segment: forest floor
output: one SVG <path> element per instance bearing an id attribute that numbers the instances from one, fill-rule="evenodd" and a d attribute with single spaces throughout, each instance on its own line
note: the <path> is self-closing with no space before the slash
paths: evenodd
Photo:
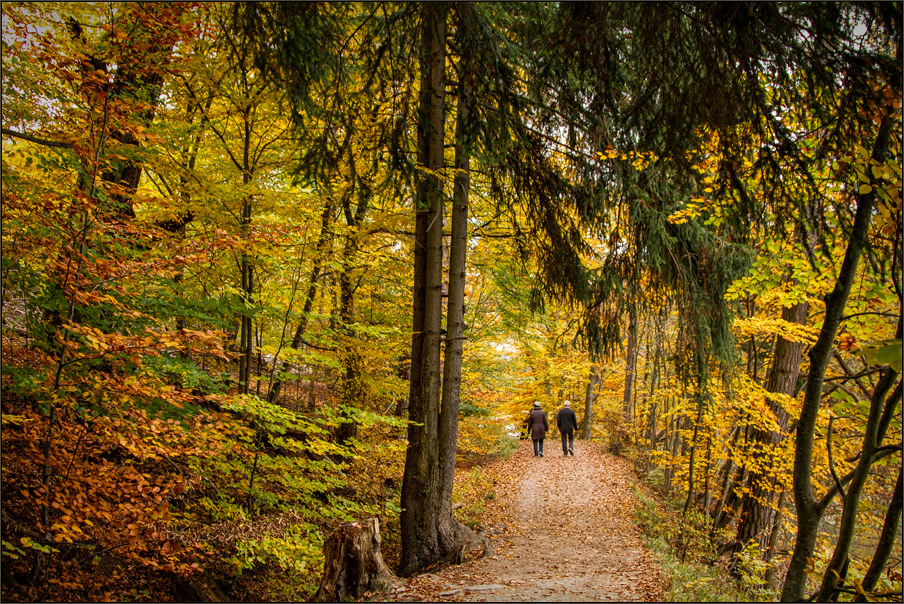
<path id="1" fill-rule="evenodd" d="M 627 460 L 604 453 L 600 444 L 575 441 L 574 456 L 563 457 L 559 437 L 545 439 L 545 457 L 534 457 L 530 440 L 520 441 L 516 454 L 486 470 L 493 475 L 495 498 L 488 502 L 483 521 L 493 549 L 491 555 L 403 580 L 393 593 L 380 596 L 395 601 L 661 601 L 665 592 L 664 574 L 644 546 L 631 516 L 637 502 L 631 490 L 637 480 Z"/>

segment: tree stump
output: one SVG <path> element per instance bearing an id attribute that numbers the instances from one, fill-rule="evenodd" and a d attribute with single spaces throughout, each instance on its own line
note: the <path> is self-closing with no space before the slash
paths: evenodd
<path id="1" fill-rule="evenodd" d="M 319 602 L 336 602 L 362 598 L 371 593 L 386 591 L 396 582 L 396 578 L 386 565 L 382 557 L 380 546 L 379 522 L 377 518 L 371 518 L 366 520 L 346 523 L 338 527 L 327 540 L 324 547 L 325 560 L 323 577 L 319 588 L 312 601 Z"/>

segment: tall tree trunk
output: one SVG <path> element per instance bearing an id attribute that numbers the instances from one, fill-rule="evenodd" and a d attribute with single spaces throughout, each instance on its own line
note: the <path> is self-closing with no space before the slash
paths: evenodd
<path id="1" fill-rule="evenodd" d="M 436 175 L 443 168 L 445 100 L 445 58 L 447 5 L 443 3 L 425 3 L 420 6 L 422 16 L 421 63 L 421 90 L 419 102 L 418 147 L 418 163 L 425 168 L 418 181 L 418 203 L 416 224 L 412 360 L 409 418 L 409 437 L 401 497 L 401 533 L 402 549 L 400 574 L 408 575 L 450 555 L 459 545 L 460 526 L 451 515 L 451 506 L 442 504 L 446 489 L 440 456 L 441 444 L 439 438 L 442 302 L 442 235 L 443 201 L 442 183 Z"/>
<path id="2" fill-rule="evenodd" d="M 369 208 L 370 196 L 368 187 L 355 187 L 358 192 L 358 201 L 353 211 L 350 196 L 343 197 L 343 212 L 348 228 L 342 259 L 342 269 L 339 276 L 340 296 L 340 329 L 346 340 L 343 362 L 345 370 L 342 387 L 342 401 L 340 408 L 343 419 L 337 428 L 337 441 L 343 444 L 357 435 L 357 422 L 349 417 L 351 408 L 359 404 L 362 392 L 360 377 L 360 367 L 361 355 L 354 345 L 356 339 L 352 329 L 355 318 L 355 288 L 352 282 L 352 272 L 354 261 L 359 249 L 359 229 Z M 352 145 L 348 145 L 348 161 L 353 181 L 358 179 Z"/>
<path id="3" fill-rule="evenodd" d="M 469 50 L 466 46 L 461 50 L 462 55 L 455 140 L 455 169 L 451 232 L 445 350 L 439 437 L 441 476 L 443 487 L 440 513 L 442 517 L 452 517 L 451 501 L 456 458 L 460 401 L 461 369 L 464 337 L 464 297 L 467 268 L 467 229 L 470 177 L 470 143 L 469 139 L 473 88 Z M 456 541 L 463 538 L 466 532 L 460 529 Z M 459 524 L 452 518 L 452 525 Z"/>
<path id="4" fill-rule="evenodd" d="M 585 398 L 584 415 L 582 419 L 582 432 L 581 439 L 590 441 L 593 419 L 593 407 L 594 397 L 598 376 L 595 364 L 591 364 L 590 375 L 586 390 Z"/>
<path id="5" fill-rule="evenodd" d="M 354 296 L 354 289 L 352 285 L 350 272 L 352 258 L 355 252 L 356 244 L 350 242 L 356 235 L 350 233 L 343 254 L 343 266 L 339 276 L 340 296 L 340 330 L 345 341 L 342 361 L 345 371 L 342 379 L 341 390 L 341 401 L 339 409 L 342 418 L 336 430 L 336 440 L 342 445 L 357 435 L 357 423 L 349 417 L 349 410 L 358 404 L 361 395 L 360 370 L 360 352 L 355 349 L 353 334 L 349 326 L 355 321 Z"/>
<path id="6" fill-rule="evenodd" d="M 820 333 L 809 354 L 810 365 L 806 383 L 805 396 L 797 428 L 793 472 L 793 488 L 798 530 L 788 571 L 781 595 L 781 602 L 792 602 L 804 600 L 807 576 L 808 560 L 813 557 L 820 521 L 824 510 L 815 497 L 811 482 L 815 428 L 822 395 L 824 379 L 844 310 L 855 278 L 860 257 L 867 243 L 869 227 L 877 193 L 872 189 L 868 194 L 856 193 L 857 207 L 848 245 L 834 288 L 825 298 L 826 313 Z M 881 123 L 871 158 L 881 163 L 884 159 L 891 135 L 891 119 L 885 116 Z"/>
<path id="7" fill-rule="evenodd" d="M 784 489 L 779 495 L 775 513 L 774 512 L 773 517 L 769 540 L 765 557 L 765 561 L 770 564 L 773 559 L 776 552 L 782 525 L 784 504 L 787 493 Z M 776 565 L 769 564 L 764 576 L 765 582 L 770 588 L 774 588 L 777 584 L 777 580 L 776 576 L 777 572 Z"/>
<path id="8" fill-rule="evenodd" d="M 626 424 L 633 424 L 633 386 L 635 377 L 637 354 L 637 332 L 638 328 L 636 315 L 632 312 L 630 318 L 626 358 L 625 380 L 623 398 L 623 410 L 624 420 Z"/>
<path id="9" fill-rule="evenodd" d="M 250 312 L 254 297 L 253 262 L 251 255 L 243 249 L 241 255 L 240 271 L 241 275 L 241 290 L 242 308 L 240 312 L 239 379 L 239 391 L 243 394 L 249 393 L 251 374 L 251 365 L 253 349 L 252 318 Z M 250 109 L 245 109 L 243 113 L 243 128 L 242 182 L 245 189 L 252 180 L 251 149 L 252 127 Z M 251 195 L 245 195 L 242 202 L 242 209 L 240 223 L 243 238 L 247 241 L 250 236 L 253 206 L 253 199 Z"/>
<path id="10" fill-rule="evenodd" d="M 240 258 L 240 287 L 242 307 L 240 311 L 239 340 L 239 391 L 244 394 L 249 393 L 251 374 L 251 366 L 253 349 L 252 318 L 250 309 L 253 302 L 254 288 L 253 262 L 250 254 L 243 250 Z M 252 201 L 246 197 L 243 201 L 242 208 L 241 227 L 245 237 L 249 237 L 252 212 Z M 246 174 L 243 178 L 243 184 L 247 185 L 251 178 Z"/>
<path id="11" fill-rule="evenodd" d="M 712 532 L 715 533 L 725 527 L 733 519 L 733 510 L 736 509 L 736 504 L 738 499 L 737 490 L 737 486 L 744 483 L 746 476 L 746 469 L 742 466 L 735 466 L 732 472 L 726 477 L 726 483 L 723 488 L 722 497 L 720 502 L 717 506 L 717 513 L 714 513 L 714 518 L 712 526 Z"/>
<path id="12" fill-rule="evenodd" d="M 712 462 L 712 439 L 708 437 L 707 439 L 706 458 L 704 468 L 704 489 L 703 493 L 704 501 L 704 512 L 708 522 L 710 518 L 711 497 L 710 484 L 710 473 Z"/>
<path id="13" fill-rule="evenodd" d="M 710 535 L 712 535 L 716 532 L 718 525 L 722 520 L 723 516 L 724 505 L 727 500 L 729 491 L 734 487 L 733 478 L 734 463 L 732 457 L 728 459 L 720 470 L 723 478 L 721 483 L 722 487 L 722 492 L 720 497 L 713 512 L 713 521 Z M 717 478 L 717 485 L 719 483 Z"/>
<path id="14" fill-rule="evenodd" d="M 748 474 L 748 489 L 743 494 L 737 527 L 732 568 L 736 562 L 738 554 L 751 543 L 755 542 L 759 544 L 761 552 L 765 552 L 768 544 L 770 522 L 773 512 L 772 502 L 778 489 L 770 469 L 757 467 Z M 797 385 L 804 344 L 779 337 L 776 343 L 773 362 L 766 386 L 768 392 L 785 395 L 792 398 L 797 395 Z M 769 400 L 769 408 L 775 414 L 778 431 L 752 429 L 751 440 L 768 448 L 773 448 L 781 442 L 787 429 L 789 418 L 787 410 Z M 782 318 L 786 321 L 802 325 L 806 324 L 808 304 L 804 302 L 782 310 Z"/>
<path id="15" fill-rule="evenodd" d="M 253 297 L 253 269 L 250 256 L 242 251 L 240 267 L 240 280 L 242 309 L 240 313 L 239 342 L 239 393 L 248 394 L 250 386 L 251 366 L 253 349 L 252 326 L 252 318 L 250 314 L 250 308 Z"/>
<path id="16" fill-rule="evenodd" d="M 176 234 L 180 240 L 184 240 L 188 223 L 193 220 L 192 201 L 189 175 L 194 172 L 204 133 L 203 129 L 199 128 L 190 144 L 186 143 L 182 150 L 182 160 L 188 169 L 179 176 L 178 197 L 182 208 L 181 212 L 171 220 L 159 225 L 171 232 Z M 180 266 L 173 279 L 175 285 L 177 289 L 177 295 L 182 296 L 180 285 L 184 279 L 185 266 Z M 199 106 L 193 100 L 189 100 L 186 112 L 192 123 Z M 181 330 L 187 328 L 187 323 L 183 314 L 176 317 L 176 327 Z M 214 98 L 211 93 L 206 102 L 206 109 L 200 111 L 209 110 Z M 180 349 L 179 354 L 181 358 L 188 358 L 188 354 Z"/>
<path id="17" fill-rule="evenodd" d="M 698 395 L 697 410 L 697 415 L 694 424 L 694 429 L 691 441 L 690 454 L 688 464 L 688 491 L 686 500 L 683 509 L 683 514 L 687 514 L 689 508 L 694 495 L 695 467 L 695 459 L 697 448 L 698 434 L 703 415 L 704 404 L 704 400 L 702 396 Z"/>

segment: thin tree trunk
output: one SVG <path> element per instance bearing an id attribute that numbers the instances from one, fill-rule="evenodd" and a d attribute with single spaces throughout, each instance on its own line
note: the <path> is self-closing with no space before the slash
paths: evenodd
<path id="1" fill-rule="evenodd" d="M 169 226 L 163 226 L 168 230 L 177 234 L 180 240 L 184 240 L 187 225 L 194 217 L 191 207 L 191 194 L 188 175 L 194 172 L 203 136 L 203 129 L 199 129 L 190 145 L 185 145 L 182 150 L 183 161 L 187 167 L 187 173 L 180 174 L 178 195 L 182 206 L 182 211 L 176 218 L 175 222 Z M 174 283 L 177 287 L 184 281 L 185 265 L 181 265 L 173 279 Z M 176 319 L 176 327 L 181 330 L 186 328 L 187 324 L 184 315 L 179 315 Z M 189 101 L 189 105 L 186 112 L 193 119 L 197 107 L 193 101 Z M 206 109 L 210 109 L 213 99 L 212 93 L 207 100 Z M 179 355 L 184 358 L 188 358 L 188 353 L 180 350 Z M 181 296 L 181 292 L 176 293 Z"/>
<path id="2" fill-rule="evenodd" d="M 301 346 L 309 317 L 315 301 L 326 248 L 332 236 L 332 230 L 330 226 L 333 212 L 333 203 L 328 199 L 321 216 L 321 228 L 315 250 L 315 256 L 303 307 L 290 347 L 294 350 L 298 350 Z M 275 372 L 276 364 L 274 360 L 274 369 L 275 375 L 271 376 L 271 384 L 268 394 L 267 400 L 272 403 L 277 402 L 284 380 L 283 376 L 288 375 L 291 365 L 289 361 L 284 361 L 279 372 Z"/>
<path id="3" fill-rule="evenodd" d="M 241 274 L 240 284 L 241 290 L 242 308 L 240 312 L 239 378 L 239 393 L 248 394 L 250 386 L 251 364 L 253 349 L 251 306 L 253 302 L 254 293 L 253 270 L 253 259 L 244 249 L 241 254 L 240 270 Z M 244 113 L 244 131 L 242 165 L 242 179 L 243 187 L 247 187 L 252 179 L 251 152 L 251 116 L 247 108 Z M 252 219 L 253 201 L 252 196 L 246 195 L 243 199 L 240 225 L 243 236 L 246 240 L 250 237 Z"/>
<path id="4" fill-rule="evenodd" d="M 733 461 L 730 457 L 726 462 L 722 472 L 724 476 L 724 481 L 722 484 L 722 492 L 719 500 L 713 513 L 713 519 L 711 535 L 714 535 L 723 519 L 723 512 L 729 493 L 735 487 L 734 476 L 735 465 Z"/>
<path id="5" fill-rule="evenodd" d="M 710 518 L 711 495 L 710 490 L 710 476 L 712 447 L 712 438 L 707 438 L 706 460 L 704 470 L 704 512 L 708 522 Z"/>
<path id="6" fill-rule="evenodd" d="M 439 434 L 440 459 L 443 487 L 441 515 L 452 517 L 451 503 L 457 447 L 460 386 L 464 335 L 464 297 L 467 267 L 467 229 L 470 177 L 470 143 L 468 139 L 473 90 L 470 61 L 465 47 L 462 56 L 456 129 L 455 169 L 450 248 L 445 354 Z M 453 525 L 458 523 L 453 519 Z"/>
<path id="7" fill-rule="evenodd" d="M 648 433 L 649 447 L 646 448 L 645 462 L 647 471 L 652 468 L 652 464 L 653 454 L 656 449 L 658 441 L 658 424 L 658 418 L 657 414 L 658 408 L 657 404 L 653 403 L 650 407 L 647 415 Z"/>
<path id="8" fill-rule="evenodd" d="M 864 592 L 869 593 L 874 589 L 885 568 L 896 540 L 899 535 L 898 526 L 902 513 L 902 502 L 904 502 L 904 483 L 902 483 L 902 470 L 900 466 L 898 476 L 886 515 L 882 531 L 871 563 L 863 578 L 861 586 Z M 864 596 L 858 594 L 854 601 L 859 602 L 868 601 Z"/>
<path id="9" fill-rule="evenodd" d="M 263 355 L 262 351 L 263 339 L 264 322 L 261 320 L 256 323 L 255 328 L 256 372 L 257 377 L 255 387 L 255 395 L 259 398 L 263 372 Z"/>
<path id="10" fill-rule="evenodd" d="M 768 546 L 765 557 L 765 561 L 770 564 L 773 559 L 777 549 L 778 539 L 781 532 L 783 517 L 783 509 L 787 491 L 783 490 L 779 494 L 773 519 Z M 776 566 L 772 564 L 768 565 L 764 578 L 766 583 L 769 587 L 774 587 L 776 583 Z"/>
<path id="11" fill-rule="evenodd" d="M 747 354 L 747 367 L 746 371 L 753 381 L 758 381 L 759 358 L 758 360 L 756 341 L 752 335 L 745 346 Z M 747 317 L 755 317 L 756 307 L 755 299 L 750 295 L 747 296 Z"/>
<path id="12" fill-rule="evenodd" d="M 585 397 L 584 416 L 582 419 L 582 439 L 589 441 L 591 437 L 593 418 L 594 391 L 597 384 L 598 375 L 595 364 L 591 365 L 589 380 L 587 385 Z"/>
<path id="13" fill-rule="evenodd" d="M 410 358 L 403 358 L 398 363 L 398 371 L 397 376 L 402 379 L 410 381 L 411 377 L 410 364 Z M 405 417 L 408 415 L 409 403 L 409 398 L 406 396 L 400 401 L 396 407 L 395 414 L 398 417 Z"/>
<path id="14" fill-rule="evenodd" d="M 853 540 L 857 513 L 861 494 L 874 460 L 874 454 L 879 445 L 878 434 L 879 423 L 888 393 L 897 379 L 897 372 L 887 366 L 872 397 L 859 460 L 849 484 L 848 492 L 843 496 L 843 507 L 837 542 L 832 557 L 825 570 L 820 588 L 816 596 L 817 600 L 824 601 L 837 594 L 836 588 L 845 582 L 843 568 L 847 563 L 851 544 Z M 899 322 L 897 338 L 901 339 L 901 323 Z"/>
<path id="15" fill-rule="evenodd" d="M 735 509 L 738 498 L 736 486 L 744 483 L 746 476 L 746 469 L 742 466 L 736 466 L 729 460 L 728 466 L 725 470 L 725 482 L 722 493 L 722 497 L 715 513 L 711 532 L 714 534 L 728 524 L 732 517 L 730 512 Z M 735 444 L 743 436 L 746 443 L 746 435 L 747 429 L 742 430 L 739 428 L 735 435 L 734 440 Z"/>
<path id="16" fill-rule="evenodd" d="M 253 346 L 252 331 L 252 320 L 249 309 L 254 295 L 253 282 L 253 270 L 251 258 L 244 250 L 241 255 L 240 268 L 240 282 L 242 306 L 240 313 L 239 340 L 239 392 L 245 395 L 249 392 Z M 250 203 L 245 203 L 243 210 L 243 226 L 247 227 L 250 223 Z M 245 216 L 249 216 L 246 223 Z"/>
<path id="17" fill-rule="evenodd" d="M 824 321 L 816 343 L 809 353 L 810 364 L 806 385 L 805 396 L 797 428 L 793 472 L 793 488 L 798 530 L 786 578 L 781 595 L 781 602 L 792 602 L 804 600 L 807 575 L 808 560 L 813 557 L 819 526 L 823 511 L 816 500 L 811 483 L 815 427 L 822 397 L 824 379 L 844 310 L 855 278 L 860 257 L 866 245 L 876 194 L 874 189 L 866 194 L 856 194 L 857 206 L 851 234 L 835 286 L 825 298 L 826 311 Z M 888 147 L 891 133 L 890 118 L 884 117 L 881 124 L 871 157 L 881 163 Z"/>
<path id="18" fill-rule="evenodd" d="M 697 416 L 694 425 L 694 429 L 691 443 L 689 460 L 688 465 L 689 469 L 688 478 L 688 493 L 683 510 L 683 514 L 687 514 L 694 492 L 695 468 L 694 469 L 695 460 L 695 456 L 697 448 L 697 440 L 699 431 L 699 427 L 702 420 L 704 402 L 701 396 L 698 401 Z"/>
<path id="19" fill-rule="evenodd" d="M 343 210 L 348 228 L 342 258 L 342 269 L 339 275 L 340 297 L 340 329 L 346 339 L 343 362 L 345 370 L 342 387 L 341 415 L 345 416 L 337 428 L 337 441 L 343 444 L 357 435 L 357 423 L 349 417 L 349 410 L 360 402 L 362 391 L 360 380 L 360 352 L 354 347 L 355 337 L 351 329 L 355 319 L 355 289 L 352 283 L 351 272 L 359 247 L 358 232 L 369 208 L 370 196 L 366 187 L 358 187 L 358 202 L 356 208 L 352 211 L 350 196 L 343 199 Z M 357 175 L 352 147 L 348 145 L 349 163 L 352 179 L 356 179 Z"/>
<path id="20" fill-rule="evenodd" d="M 633 387 L 636 369 L 637 349 L 637 331 L 638 329 L 636 316 L 632 311 L 629 326 L 626 359 L 625 382 L 623 396 L 623 410 L 624 420 L 626 424 L 633 424 Z"/>
<path id="21" fill-rule="evenodd" d="M 246 506 L 249 517 L 253 517 L 253 493 L 254 483 L 256 475 L 259 455 L 259 451 L 255 451 L 255 452 L 252 470 L 250 476 L 249 486 Z"/>

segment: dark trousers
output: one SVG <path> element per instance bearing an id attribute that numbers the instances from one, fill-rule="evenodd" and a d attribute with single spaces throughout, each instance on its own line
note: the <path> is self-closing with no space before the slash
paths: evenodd
<path id="1" fill-rule="evenodd" d="M 569 451 L 569 449 L 573 449 L 574 431 L 562 431 L 561 434 L 563 453 L 567 455 Z"/>
<path id="2" fill-rule="evenodd" d="M 544 439 L 542 438 L 538 439 L 534 438 L 533 440 L 533 444 L 535 456 L 539 454 L 543 454 L 543 449 Z"/>

